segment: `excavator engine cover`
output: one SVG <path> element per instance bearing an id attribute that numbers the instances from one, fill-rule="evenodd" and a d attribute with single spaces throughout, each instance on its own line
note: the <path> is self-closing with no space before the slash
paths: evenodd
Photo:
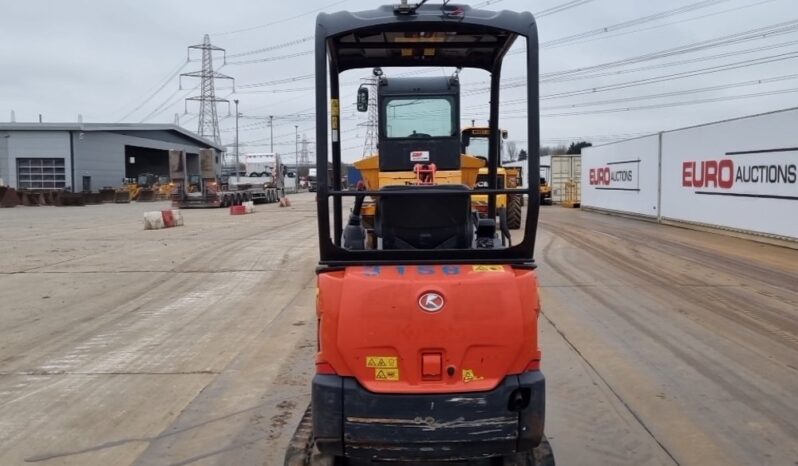
<path id="1" fill-rule="evenodd" d="M 406 461 L 440 459 L 451 460 L 529 451 L 539 444 L 543 433 L 545 380 L 538 368 L 540 357 L 537 341 L 538 298 L 536 272 L 529 268 L 516 268 L 506 265 L 356 266 L 318 274 L 319 351 L 312 393 L 314 436 L 321 451 L 348 457 Z"/>

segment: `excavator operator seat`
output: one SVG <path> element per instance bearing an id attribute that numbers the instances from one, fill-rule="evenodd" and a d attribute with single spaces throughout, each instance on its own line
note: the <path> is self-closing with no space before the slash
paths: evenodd
<path id="1" fill-rule="evenodd" d="M 405 186 L 401 185 L 384 186 L 380 191 L 390 192 L 426 190 L 424 194 L 380 196 L 377 212 L 376 233 L 382 240 L 382 249 L 466 249 L 472 247 L 474 231 L 470 202 L 470 189 L 464 185 Z M 434 195 L 442 191 L 451 192 L 456 191 L 458 194 Z"/>

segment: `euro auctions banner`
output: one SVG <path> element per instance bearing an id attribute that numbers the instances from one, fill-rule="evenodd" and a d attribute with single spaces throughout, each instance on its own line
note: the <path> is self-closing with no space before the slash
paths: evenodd
<path id="1" fill-rule="evenodd" d="M 589 179 L 589 185 L 601 190 L 627 190 L 640 191 L 639 168 L 641 161 L 639 158 L 634 160 L 607 162 L 605 166 L 589 169 L 588 173 Z"/>
<path id="2" fill-rule="evenodd" d="M 662 174 L 661 213 L 664 218 L 698 223 L 798 239 L 798 108 L 663 133 L 662 146 Z"/>
<path id="3" fill-rule="evenodd" d="M 682 187 L 693 190 L 696 195 L 709 195 L 798 200 L 798 147 L 732 152 L 728 152 L 722 157 L 703 160 L 690 160 L 682 162 Z"/>
<path id="4" fill-rule="evenodd" d="M 586 207 L 632 213 L 653 217 L 657 217 L 658 161 L 659 140 L 657 134 L 604 145 L 585 148 L 582 152 L 582 205 Z"/>

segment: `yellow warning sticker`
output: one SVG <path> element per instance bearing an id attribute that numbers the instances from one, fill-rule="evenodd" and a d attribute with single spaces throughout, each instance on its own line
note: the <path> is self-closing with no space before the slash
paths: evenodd
<path id="1" fill-rule="evenodd" d="M 339 122 L 340 108 L 338 99 L 331 99 L 331 129 L 336 131 L 339 127 Z"/>
<path id="2" fill-rule="evenodd" d="M 504 266 L 500 265 L 473 265 L 471 269 L 475 272 L 500 272 L 504 271 Z"/>
<path id="3" fill-rule="evenodd" d="M 384 381 L 399 381 L 399 368 L 392 368 L 390 369 L 375 369 L 375 380 Z"/>
<path id="4" fill-rule="evenodd" d="M 472 369 L 463 369 L 462 372 L 462 379 L 464 383 L 468 383 L 476 381 L 482 380 L 485 378 L 483 377 L 476 376 L 476 375 Z"/>
<path id="5" fill-rule="evenodd" d="M 367 356 L 366 361 L 366 367 L 371 368 L 385 368 L 394 369 L 398 368 L 398 357 L 372 356 Z"/>

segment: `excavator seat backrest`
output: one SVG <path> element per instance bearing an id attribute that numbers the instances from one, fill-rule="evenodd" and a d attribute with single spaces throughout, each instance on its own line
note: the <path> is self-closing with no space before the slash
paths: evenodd
<path id="1" fill-rule="evenodd" d="M 471 190 L 464 185 L 408 186 L 397 185 L 383 187 L 379 191 L 392 192 L 426 190 L 430 195 L 423 194 L 384 196 L 380 197 L 377 211 L 376 228 L 377 235 L 382 239 L 382 249 L 464 249 L 472 247 L 474 231 L 471 209 Z M 456 194 L 434 195 L 443 191 L 449 192 L 456 191 Z"/>

